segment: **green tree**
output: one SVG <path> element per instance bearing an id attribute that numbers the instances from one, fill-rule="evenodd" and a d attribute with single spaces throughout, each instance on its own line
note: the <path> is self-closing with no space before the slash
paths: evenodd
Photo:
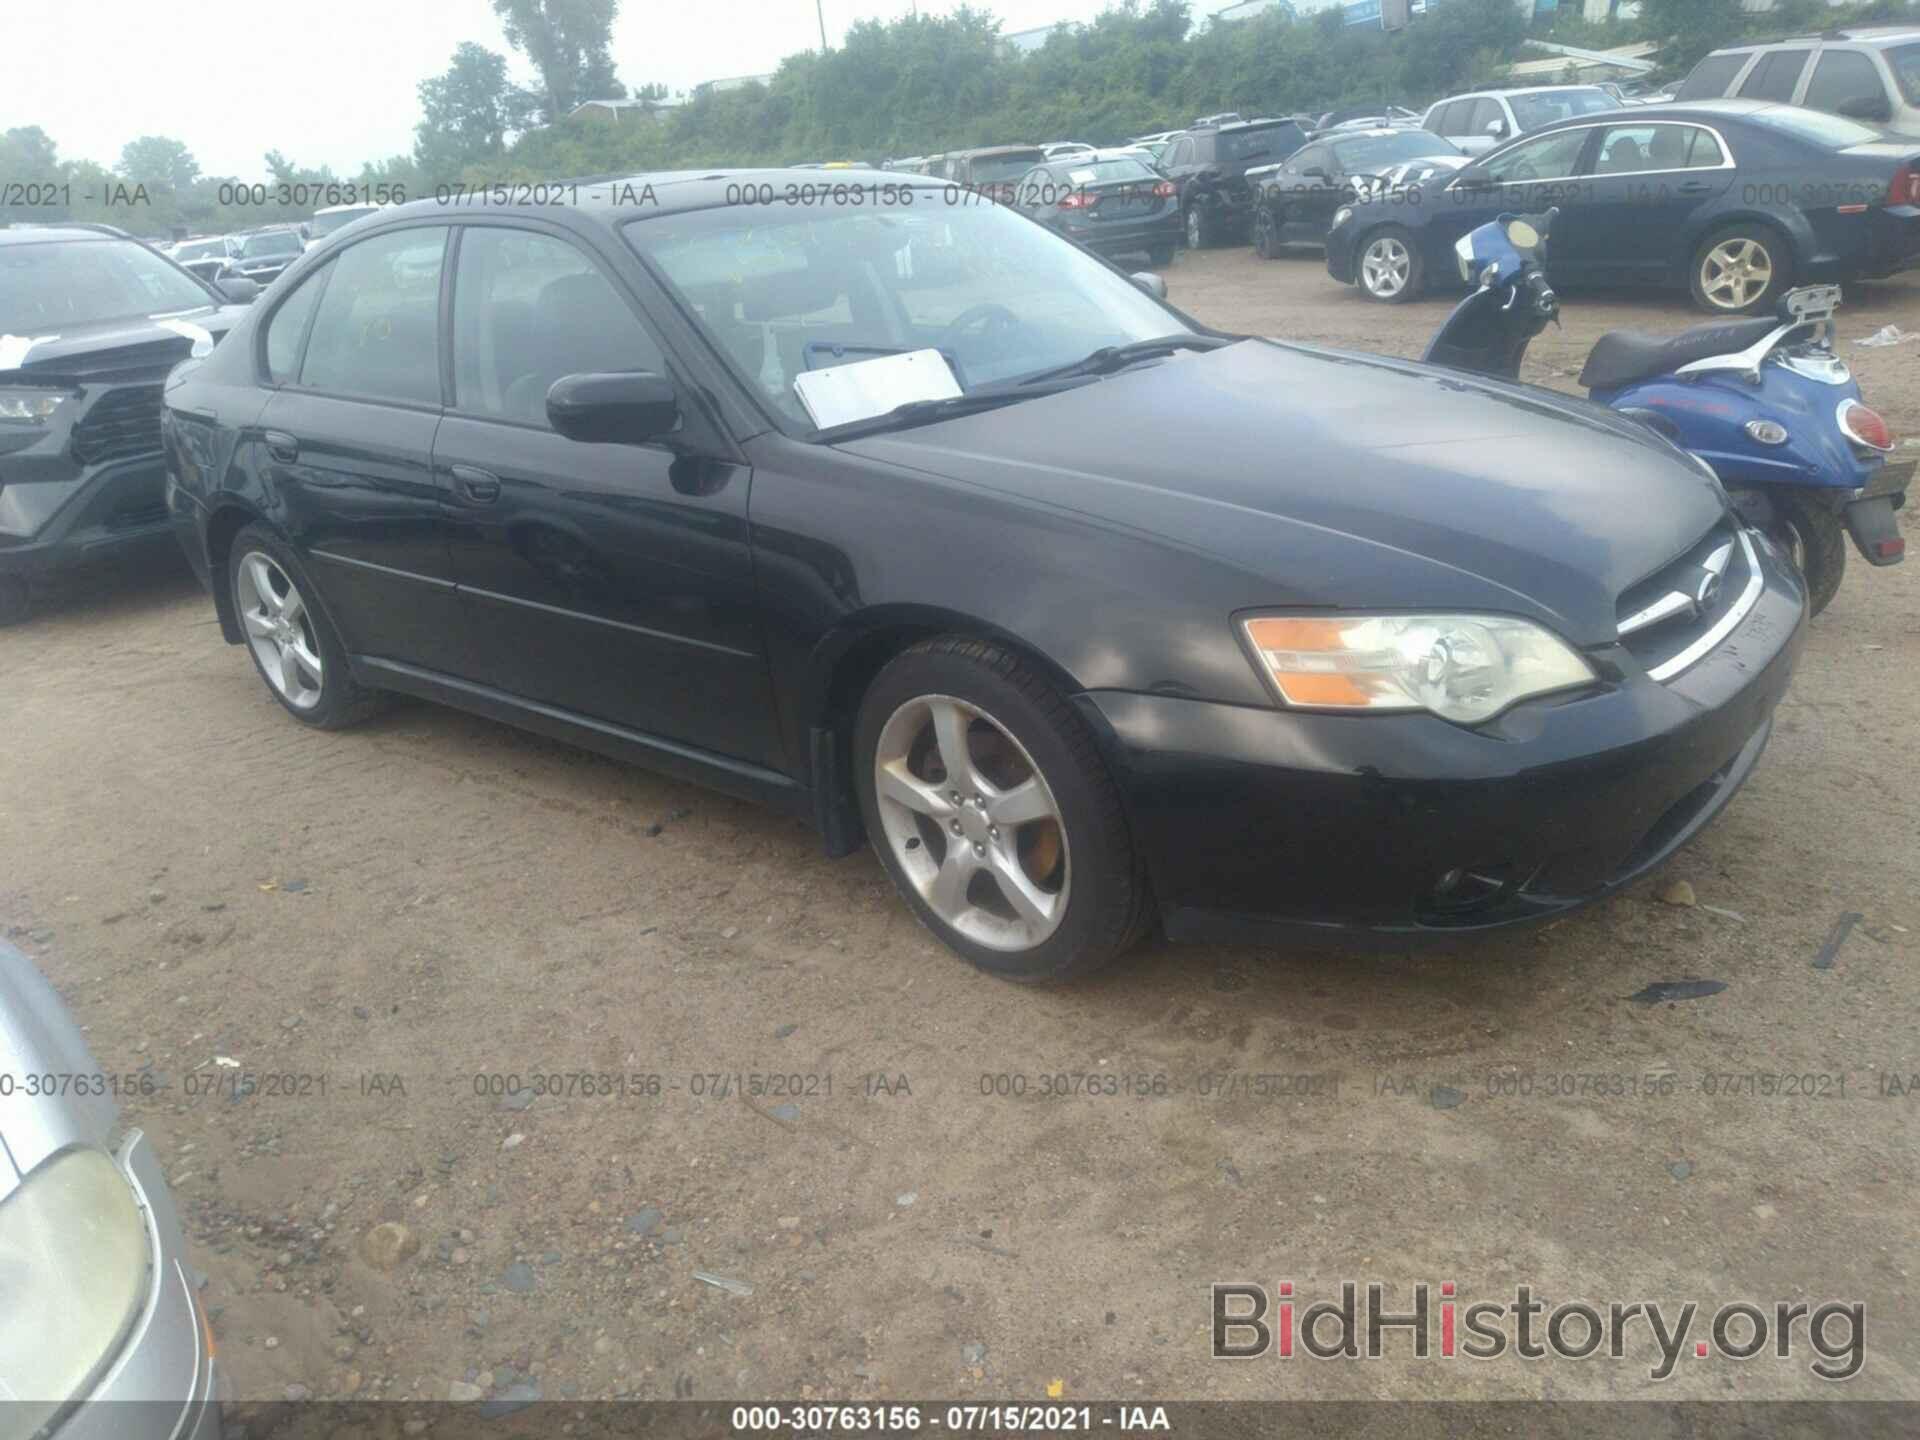
<path id="1" fill-rule="evenodd" d="M 1641 23 L 1647 37 L 1664 42 L 1661 57 L 1664 68 L 1682 74 L 1713 49 L 1733 41 L 1749 28 L 1755 18 L 1744 12 L 1739 0 L 1642 0 Z"/>
<path id="2" fill-rule="evenodd" d="M 420 82 L 418 92 L 424 117 L 416 127 L 414 162 L 421 174 L 439 179 L 455 177 L 467 166 L 499 158 L 511 133 L 525 128 L 529 120 L 529 97 L 509 82 L 504 57 L 468 41 L 458 45 L 449 68 L 439 76 Z"/>
<path id="3" fill-rule="evenodd" d="M 619 0 L 492 0 L 494 12 L 501 19 L 508 43 L 526 57 L 540 77 L 540 116 L 549 125 L 565 117 L 583 99 L 624 98 L 625 91 L 616 79 L 610 53 L 612 27 L 618 11 Z"/>
<path id="4" fill-rule="evenodd" d="M 183 143 L 170 137 L 144 136 L 127 143 L 121 153 L 117 172 L 127 180 L 167 186 L 176 193 L 188 189 L 200 175 L 198 163 Z"/>

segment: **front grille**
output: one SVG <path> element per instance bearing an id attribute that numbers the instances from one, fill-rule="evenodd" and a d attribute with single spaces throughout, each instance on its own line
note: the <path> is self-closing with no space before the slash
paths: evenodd
<path id="1" fill-rule="evenodd" d="M 1731 519 L 1724 519 L 1681 556 L 1622 594 L 1617 606 L 1617 626 L 1621 643 L 1656 681 L 1669 681 L 1711 651 L 1744 617 L 1756 599 L 1762 582 L 1751 540 Z"/>
<path id="2" fill-rule="evenodd" d="M 84 464 L 95 464 L 158 452 L 161 447 L 160 419 L 162 388 L 159 384 L 120 387 L 100 396 L 73 429 L 72 446 L 74 457 Z"/>

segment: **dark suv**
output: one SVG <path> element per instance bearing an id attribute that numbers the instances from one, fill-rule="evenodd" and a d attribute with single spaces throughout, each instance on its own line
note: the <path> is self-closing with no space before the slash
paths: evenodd
<path id="1" fill-rule="evenodd" d="M 1305 143 L 1306 133 L 1291 118 L 1237 123 L 1190 130 L 1177 137 L 1162 160 L 1162 167 L 1177 188 L 1187 248 L 1198 249 L 1231 240 L 1246 240 L 1250 230 L 1252 191 L 1246 177 L 1246 170 L 1284 160 Z"/>
<path id="2" fill-rule="evenodd" d="M 0 624 L 17 622 L 28 614 L 35 584 L 51 573 L 124 556 L 134 546 L 171 544 L 164 496 L 159 415 L 163 378 L 177 361 L 206 352 L 238 319 L 255 286 L 231 280 L 218 291 L 141 242 L 109 226 L 0 228 Z"/>

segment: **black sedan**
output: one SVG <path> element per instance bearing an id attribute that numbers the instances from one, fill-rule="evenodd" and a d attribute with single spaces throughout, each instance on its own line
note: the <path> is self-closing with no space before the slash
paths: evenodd
<path id="1" fill-rule="evenodd" d="M 815 176 L 760 172 L 583 184 L 571 205 L 450 210 L 428 201 L 395 208 L 301 259 L 219 348 L 170 377 L 164 419 L 171 513 L 230 643 L 244 648 L 273 701 L 304 726 L 344 727 L 393 691 L 440 701 L 756 799 L 810 822 L 835 856 L 871 842 L 908 905 L 951 948 L 992 972 L 1029 981 L 1088 970 L 1158 923 L 1168 934 L 1417 940 L 1540 918 L 1608 893 L 1662 861 L 1725 805 L 1758 759 L 1802 637 L 1804 599 L 1789 565 L 1741 524 L 1716 479 L 1648 428 L 1578 400 L 1398 361 L 1207 331 L 1112 267 L 1004 207 L 908 176 L 822 197 Z M 1722 596 L 1622 639 L 1619 620 L 1722 544 L 1735 551 Z"/>
<path id="2" fill-rule="evenodd" d="M 1461 285 L 1453 248 L 1459 236 L 1504 212 L 1527 213 L 1560 207 L 1549 271 L 1554 284 L 1636 284 L 1689 290 L 1700 308 L 1721 315 L 1766 312 L 1792 284 L 1880 277 L 1920 263 L 1920 141 L 1890 139 L 1851 120 L 1791 106 L 1743 99 L 1633 108 L 1565 121 L 1522 136 L 1450 175 L 1436 175 L 1405 193 L 1381 195 L 1337 212 L 1325 251 L 1330 276 L 1384 302 L 1405 302 L 1432 285 Z"/>
<path id="3" fill-rule="evenodd" d="M 1174 184 L 1143 158 L 1082 156 L 1052 161 L 1029 170 L 1015 186 L 1010 203 L 1031 218 L 1103 255 L 1144 254 L 1156 268 L 1170 263 L 1184 232 Z"/>
<path id="4" fill-rule="evenodd" d="M 1382 128 L 1320 135 L 1278 165 L 1248 172 L 1248 180 L 1254 187 L 1253 247 L 1264 258 L 1277 258 L 1285 245 L 1324 243 L 1333 215 L 1342 207 L 1391 185 L 1392 178 L 1427 160 L 1435 172 L 1465 163 L 1461 152 L 1450 141 L 1420 129 Z"/>

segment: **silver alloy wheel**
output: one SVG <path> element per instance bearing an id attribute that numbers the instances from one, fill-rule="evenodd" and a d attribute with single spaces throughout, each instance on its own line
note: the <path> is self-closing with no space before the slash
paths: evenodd
<path id="1" fill-rule="evenodd" d="M 874 757 L 875 795 L 886 842 L 901 871 L 931 910 L 967 940 L 995 950 L 1023 951 L 1043 943 L 1057 928 L 1067 908 L 1071 871 L 1066 829 L 1050 787 L 1024 747 L 998 721 L 977 706 L 949 695 L 925 695 L 900 705 L 882 727 Z"/>
<path id="2" fill-rule="evenodd" d="M 1396 236 L 1381 236 L 1370 242 L 1363 252 L 1361 267 L 1363 284 L 1370 294 L 1378 298 L 1390 298 L 1398 295 L 1408 283 L 1411 267 L 1411 256 L 1405 244 Z"/>
<path id="3" fill-rule="evenodd" d="M 311 616 L 301 595 L 281 566 L 264 552 L 251 551 L 242 558 L 235 577 L 235 607 L 248 642 L 270 684 L 294 709 L 309 710 L 320 704 L 324 682 L 324 669 Z"/>
<path id="4" fill-rule="evenodd" d="M 1713 247 L 1701 261 L 1700 284 L 1702 292 L 1713 306 L 1730 311 L 1743 309 L 1764 294 L 1773 279 L 1773 268 L 1769 251 L 1759 242 L 1747 237 L 1732 237 Z"/>

